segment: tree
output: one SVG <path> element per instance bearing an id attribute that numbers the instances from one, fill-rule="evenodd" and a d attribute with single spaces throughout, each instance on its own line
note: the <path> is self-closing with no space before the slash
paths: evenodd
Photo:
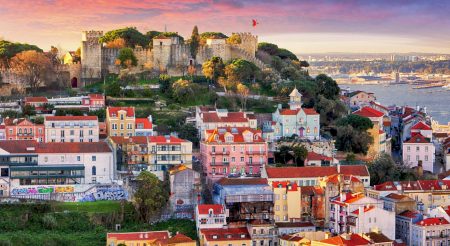
<path id="1" fill-rule="evenodd" d="M 368 167 L 371 179 L 371 185 L 375 185 L 383 183 L 387 181 L 397 181 L 401 179 L 402 173 L 406 172 L 405 166 L 398 165 L 394 162 L 391 156 L 387 154 L 380 154 L 373 162 L 369 163 L 369 167 Z"/>
<path id="2" fill-rule="evenodd" d="M 117 38 L 111 41 L 109 41 L 106 43 L 106 47 L 109 48 L 121 49 L 125 47 L 126 47 L 126 42 L 124 38 Z"/>
<path id="3" fill-rule="evenodd" d="M 283 163 L 287 165 L 288 157 L 292 156 L 291 155 L 290 153 L 291 149 L 289 146 L 284 145 L 279 148 L 279 153 L 280 157 L 284 158 L 283 159 Z"/>
<path id="4" fill-rule="evenodd" d="M 181 126 L 179 131 L 178 132 L 178 136 L 182 139 L 186 139 L 190 141 L 196 146 L 198 146 L 199 141 L 198 132 L 197 128 L 194 125 L 190 124 L 185 124 Z"/>
<path id="5" fill-rule="evenodd" d="M 198 50 L 200 43 L 200 36 L 198 31 L 198 27 L 196 26 L 194 26 L 191 37 L 190 42 L 190 49 L 191 55 L 194 59 L 195 58 L 198 51 Z"/>
<path id="6" fill-rule="evenodd" d="M 170 76 L 167 74 L 162 74 L 160 75 L 159 76 L 159 82 L 160 86 L 159 90 L 163 93 L 167 93 L 171 91 L 171 83 Z"/>
<path id="7" fill-rule="evenodd" d="M 258 50 L 264 51 L 265 52 L 273 56 L 273 55 L 277 55 L 278 51 L 278 46 L 274 44 L 270 43 L 263 42 L 259 43 L 258 44 Z"/>
<path id="8" fill-rule="evenodd" d="M 229 64 L 225 67 L 225 73 L 228 79 L 233 81 L 252 82 L 258 77 L 259 78 L 261 74 L 260 75 L 261 72 L 259 68 L 253 63 L 243 59 L 235 59 Z"/>
<path id="9" fill-rule="evenodd" d="M 178 80 L 172 84 L 172 92 L 175 99 L 179 102 L 189 102 L 193 100 L 194 100 L 197 95 L 197 93 L 200 89 L 200 86 L 187 80 L 180 79 Z"/>
<path id="10" fill-rule="evenodd" d="M 324 96 L 325 98 L 330 99 L 336 99 L 339 97 L 340 93 L 340 89 L 336 82 L 330 77 L 324 74 L 319 74 L 321 75 L 316 76 L 315 80 L 318 85 L 318 93 Z"/>
<path id="11" fill-rule="evenodd" d="M 323 125 L 328 126 L 333 124 L 336 119 L 338 119 L 347 113 L 347 109 L 345 105 L 341 102 L 337 100 L 329 99 L 322 95 L 318 95 L 317 100 L 315 104 L 315 108 L 320 114 L 320 121 L 321 125 Z"/>
<path id="12" fill-rule="evenodd" d="M 122 92 L 122 90 L 118 82 L 116 81 L 114 81 L 106 86 L 106 90 L 105 94 L 109 96 L 116 97 L 117 97 L 121 96 Z"/>
<path id="13" fill-rule="evenodd" d="M 245 85 L 241 83 L 240 82 L 237 86 L 237 93 L 240 95 L 242 104 L 241 105 L 242 110 L 244 110 L 245 111 L 247 100 L 249 93 L 250 92 L 248 87 Z"/>
<path id="14" fill-rule="evenodd" d="M 5 67 L 3 68 L 8 68 L 10 64 L 9 65 L 9 60 L 13 57 L 17 55 L 18 53 L 29 50 L 34 50 L 38 52 L 42 52 L 42 49 L 34 45 L 30 45 L 25 43 L 14 43 L 4 40 L 0 40 L 0 68 Z"/>
<path id="15" fill-rule="evenodd" d="M 204 62 L 202 66 L 202 71 L 205 76 L 215 82 L 220 77 L 224 75 L 224 72 L 225 66 L 223 62 L 222 58 L 215 56 L 210 59 Z"/>
<path id="16" fill-rule="evenodd" d="M 23 115 L 27 116 L 31 116 L 36 115 L 35 107 L 31 105 L 25 105 L 23 108 Z"/>
<path id="17" fill-rule="evenodd" d="M 337 126 L 336 146 L 338 150 L 342 151 L 358 153 L 367 154 L 368 149 L 369 145 L 373 143 L 373 137 L 368 134 L 367 132 L 363 131 L 359 131 L 355 129 L 352 126 L 349 125 L 345 126 Z"/>
<path id="18" fill-rule="evenodd" d="M 24 78 L 26 86 L 30 87 L 32 91 L 36 91 L 44 82 L 44 76 L 46 72 L 50 69 L 50 62 L 49 58 L 42 53 L 38 52 L 34 50 L 30 50 L 19 53 L 11 59 L 11 67 L 14 72 L 20 76 Z"/>
<path id="19" fill-rule="evenodd" d="M 232 44 L 241 44 L 242 42 L 240 35 L 239 35 L 235 33 L 231 35 L 226 41 L 227 43 Z"/>
<path id="20" fill-rule="evenodd" d="M 134 54 L 132 49 L 130 48 L 123 48 L 119 50 L 119 53 L 117 58 L 120 62 L 120 65 L 123 67 L 127 67 L 136 66 L 137 64 L 137 59 Z"/>
<path id="21" fill-rule="evenodd" d="M 337 125 L 342 126 L 350 125 L 351 126 L 355 129 L 359 131 L 367 131 L 367 130 L 372 128 L 374 126 L 373 125 L 372 121 L 368 118 L 353 114 L 350 114 L 345 117 L 340 119 L 337 121 Z"/>
<path id="22" fill-rule="evenodd" d="M 124 39 L 125 43 L 126 43 L 127 47 L 133 47 L 133 48 L 138 45 L 142 47 L 148 47 L 149 45 L 149 38 L 145 35 L 139 32 L 136 28 L 130 27 L 125 27 L 127 28 L 118 29 L 107 32 L 104 36 L 99 39 L 100 44 L 101 43 L 108 43 L 120 38 Z"/>
<path id="23" fill-rule="evenodd" d="M 153 174 L 147 171 L 142 171 L 137 178 L 137 188 L 134 197 L 133 203 L 136 210 L 141 221 L 147 223 L 149 222 L 151 217 L 157 213 L 164 207 L 167 205 L 169 195 L 163 186 L 163 183 Z"/>
<path id="24" fill-rule="evenodd" d="M 302 164 L 306 158 L 308 154 L 308 152 L 306 148 L 302 145 L 297 145 L 299 146 L 294 146 L 292 149 L 294 156 L 295 161 L 297 165 Z M 299 163 L 299 159 L 300 161 L 302 163 Z"/>

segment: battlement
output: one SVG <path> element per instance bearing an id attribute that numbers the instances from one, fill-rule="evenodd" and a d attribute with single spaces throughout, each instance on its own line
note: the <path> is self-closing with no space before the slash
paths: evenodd
<path id="1" fill-rule="evenodd" d="M 103 36 L 103 31 L 99 31 L 91 30 L 89 31 L 82 31 L 82 41 L 86 41 L 90 39 L 98 39 Z"/>
<path id="2" fill-rule="evenodd" d="M 231 34 L 235 34 L 239 36 L 240 36 L 242 42 L 257 42 L 258 38 L 258 36 L 256 35 L 254 35 L 249 32 L 239 32 L 237 33 L 233 33 Z"/>

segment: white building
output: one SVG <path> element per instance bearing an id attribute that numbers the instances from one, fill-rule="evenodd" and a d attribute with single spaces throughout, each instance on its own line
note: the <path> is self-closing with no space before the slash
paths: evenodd
<path id="1" fill-rule="evenodd" d="M 114 170 L 113 155 L 112 151 L 105 142 L 65 143 L 38 143 L 34 141 L 22 141 L 11 140 L 11 141 L 0 141 L 0 168 L 1 172 L 0 185 L 3 189 L 0 192 L 0 196 L 8 196 L 10 190 L 24 186 L 68 185 L 81 184 L 112 184 L 114 176 Z"/>
<path id="2" fill-rule="evenodd" d="M 410 166 L 416 166 L 420 163 L 422 164 L 423 170 L 433 172 L 433 168 L 435 159 L 435 147 L 429 138 L 427 138 L 419 133 L 417 133 L 408 140 L 404 142 L 402 147 L 403 153 L 403 163 Z"/>
<path id="3" fill-rule="evenodd" d="M 46 142 L 99 142 L 99 125 L 97 116 L 46 116 L 44 121 L 45 131 L 45 138 Z"/>
<path id="4" fill-rule="evenodd" d="M 450 245 L 450 223 L 445 219 L 441 217 L 437 217 L 435 218 L 428 218 L 418 222 L 412 225 L 411 232 L 411 244 L 409 245 L 416 246 L 446 246 Z"/>
<path id="5" fill-rule="evenodd" d="M 135 121 L 135 136 L 154 136 L 152 117 L 151 115 L 146 118 L 136 118 Z"/>
<path id="6" fill-rule="evenodd" d="M 226 219 L 228 216 L 228 211 L 225 207 L 225 205 L 219 204 L 200 204 L 196 206 L 195 217 L 197 232 L 201 229 L 216 229 L 223 228 L 227 224 Z"/>

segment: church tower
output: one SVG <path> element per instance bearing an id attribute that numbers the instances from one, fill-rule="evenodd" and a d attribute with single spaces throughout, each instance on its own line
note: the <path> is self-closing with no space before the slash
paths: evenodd
<path id="1" fill-rule="evenodd" d="M 296 89 L 298 88 L 294 88 L 294 90 L 290 93 L 289 97 L 290 97 L 289 103 L 290 109 L 294 110 L 299 109 L 302 107 L 302 94 Z"/>

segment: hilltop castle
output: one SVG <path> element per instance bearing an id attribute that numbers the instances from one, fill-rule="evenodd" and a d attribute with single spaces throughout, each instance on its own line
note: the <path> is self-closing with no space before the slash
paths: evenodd
<path id="1" fill-rule="evenodd" d="M 171 75 L 180 75 L 184 74 L 188 66 L 200 66 L 205 61 L 214 56 L 220 57 L 225 61 L 240 58 L 252 62 L 257 66 L 262 69 L 266 67 L 263 62 L 256 58 L 255 54 L 257 50 L 258 37 L 248 33 L 235 33 L 240 36 L 241 44 L 231 44 L 227 43 L 225 38 L 208 38 L 205 45 L 200 46 L 195 58 L 190 55 L 190 47 L 178 37 L 170 37 L 160 36 L 153 38 L 153 48 L 144 48 L 137 45 L 133 50 L 138 62 L 137 69 L 141 71 L 152 70 L 166 71 Z M 104 35 L 102 31 L 82 31 L 81 54 L 81 68 L 80 75 L 82 83 L 97 81 L 104 75 L 111 73 L 119 73 L 119 68 L 115 63 L 119 50 L 116 48 L 108 48 L 98 40 Z M 201 73 L 201 68 L 196 70 Z"/>

